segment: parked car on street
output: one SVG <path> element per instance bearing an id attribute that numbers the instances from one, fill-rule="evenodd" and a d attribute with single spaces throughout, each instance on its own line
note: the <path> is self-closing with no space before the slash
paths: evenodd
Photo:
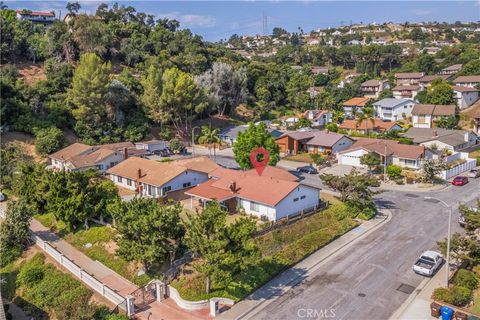
<path id="1" fill-rule="evenodd" d="M 297 168 L 297 171 L 303 173 L 314 174 L 318 174 L 318 170 L 316 169 L 312 166 L 303 166 L 305 167 L 301 167 Z"/>
<path id="2" fill-rule="evenodd" d="M 452 182 L 452 185 L 457 186 L 462 186 L 468 183 L 468 178 L 465 176 L 458 176 L 454 178 Z"/>
<path id="3" fill-rule="evenodd" d="M 470 178 L 476 178 L 480 177 L 480 169 L 473 169 L 469 171 L 467 175 Z"/>
<path id="4" fill-rule="evenodd" d="M 426 276 L 433 276 L 438 269 L 439 269 L 443 262 L 443 258 L 441 254 L 435 251 L 429 251 L 424 252 L 416 262 L 413 267 L 413 271 L 418 274 Z"/>
<path id="5" fill-rule="evenodd" d="M 155 150 L 153 153 L 156 155 L 158 155 L 162 157 L 168 157 L 170 154 L 168 150 L 167 149 L 164 149 L 160 150 Z"/>

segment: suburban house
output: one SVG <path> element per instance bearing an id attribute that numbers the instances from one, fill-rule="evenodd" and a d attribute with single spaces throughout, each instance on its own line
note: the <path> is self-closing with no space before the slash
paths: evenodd
<path id="1" fill-rule="evenodd" d="M 325 110 L 307 110 L 303 115 L 304 118 L 309 120 L 312 124 L 312 127 L 325 127 L 328 123 L 332 122 L 332 115 L 331 111 Z"/>
<path id="2" fill-rule="evenodd" d="M 166 149 L 168 147 L 168 143 L 167 141 L 159 140 L 151 140 L 149 141 L 139 142 L 135 143 L 135 146 L 137 150 L 145 150 L 151 152 L 162 150 Z"/>
<path id="3" fill-rule="evenodd" d="M 414 99 L 417 94 L 423 89 L 420 85 L 396 85 L 392 90 L 392 91 L 394 98 L 398 99 L 405 98 L 409 98 Z"/>
<path id="4" fill-rule="evenodd" d="M 343 103 L 343 108 L 345 116 L 349 118 L 354 117 L 357 112 L 362 110 L 362 109 L 370 100 L 370 98 L 364 97 L 355 97 L 353 98 L 348 100 Z"/>
<path id="5" fill-rule="evenodd" d="M 325 66 L 313 66 L 311 69 L 311 71 L 314 75 L 323 74 L 325 75 L 328 74 L 329 70 L 329 67 Z"/>
<path id="6" fill-rule="evenodd" d="M 443 75 L 454 75 L 459 72 L 462 68 L 462 64 L 455 64 L 450 66 L 449 66 L 439 71 L 438 74 Z"/>
<path id="7" fill-rule="evenodd" d="M 389 88 L 390 86 L 387 80 L 378 80 L 372 79 L 374 80 L 368 80 L 362 83 L 361 86 L 361 90 L 365 97 L 370 98 L 378 98 L 381 91 L 382 91 Z"/>
<path id="8" fill-rule="evenodd" d="M 440 128 L 420 128 L 412 127 L 402 136 L 412 139 L 414 143 L 423 145 L 435 150 L 441 150 L 460 151 L 463 149 L 476 145 L 478 142 L 478 136 L 473 132 L 469 132 L 461 130 L 446 129 Z"/>
<path id="9" fill-rule="evenodd" d="M 468 108 L 470 106 L 476 102 L 480 97 L 479 93 L 480 89 L 479 88 L 475 88 L 462 86 L 453 86 L 452 88 L 454 92 L 454 96 L 460 109 Z"/>
<path id="10" fill-rule="evenodd" d="M 455 116 L 456 110 L 456 105 L 444 105 L 422 104 L 416 104 L 412 111 L 412 121 L 413 127 L 422 128 L 431 128 L 435 127 L 435 121 L 436 121 L 443 117 Z"/>
<path id="11" fill-rule="evenodd" d="M 473 115 L 474 125 L 473 131 L 478 135 L 480 135 L 480 112 L 477 112 L 477 113 Z"/>
<path id="12" fill-rule="evenodd" d="M 400 144 L 398 141 L 390 140 L 370 139 L 360 138 L 351 147 L 338 153 L 338 160 L 339 164 L 355 166 L 356 167 L 365 167 L 360 163 L 362 155 L 363 156 L 370 153 L 374 153 L 379 157 L 382 164 L 386 162 L 387 165 L 393 164 L 413 169 L 420 169 L 422 165 L 423 160 L 431 156 L 430 154 L 424 146 Z"/>
<path id="13" fill-rule="evenodd" d="M 164 197 L 170 192 L 188 188 L 199 184 L 208 180 L 208 174 L 219 167 L 214 161 L 206 157 L 200 157 L 178 160 L 170 162 L 160 162 L 136 157 L 132 157 L 107 170 L 107 174 L 114 184 L 120 187 L 128 189 L 142 196 L 155 197 Z"/>
<path id="14" fill-rule="evenodd" d="M 411 116 L 411 112 L 415 104 L 414 100 L 406 98 L 399 99 L 391 98 L 385 98 L 373 104 L 377 116 L 383 120 L 391 121 L 395 121 L 407 118 Z"/>
<path id="15" fill-rule="evenodd" d="M 336 153 L 349 147 L 354 141 L 353 139 L 341 134 L 331 132 L 327 131 L 300 131 L 288 132 L 279 137 L 275 141 L 279 147 L 281 152 L 288 154 L 296 154 L 301 152 L 316 153 Z"/>
<path id="16" fill-rule="evenodd" d="M 355 132 L 365 134 L 368 132 L 381 133 L 402 130 L 402 127 L 398 123 L 390 121 L 384 121 L 381 119 L 376 118 L 372 120 L 366 119 L 360 123 L 356 120 L 350 119 L 343 122 L 338 128 L 346 131 L 350 133 Z"/>
<path id="17" fill-rule="evenodd" d="M 233 126 L 225 128 L 220 131 L 218 135 L 221 141 L 225 142 L 229 147 L 233 146 L 233 145 L 236 141 L 238 137 L 239 133 L 246 131 L 248 129 L 248 125 L 242 125 L 238 126 Z M 272 137 L 276 138 L 282 135 L 284 133 L 280 131 L 275 129 L 267 128 L 268 131 Z M 255 124 L 258 125 L 259 121 Z"/>
<path id="18" fill-rule="evenodd" d="M 103 173 L 109 168 L 110 168 L 129 157 L 135 148 L 133 144 L 129 142 L 124 142 L 120 143 L 117 143 L 92 146 L 80 143 L 74 143 L 48 156 L 51 163 L 50 167 L 55 170 L 78 171 L 82 171 L 90 169 L 96 169 Z"/>
<path id="19" fill-rule="evenodd" d="M 426 75 L 419 79 L 419 85 L 424 89 L 430 85 L 432 81 L 438 79 L 447 80 L 451 78 L 451 75 L 445 74 L 439 74 L 435 75 Z"/>
<path id="20" fill-rule="evenodd" d="M 461 76 L 453 80 L 454 85 L 459 86 L 474 88 L 477 87 L 480 83 L 480 75 L 473 75 L 471 76 Z"/>
<path id="21" fill-rule="evenodd" d="M 408 73 L 396 73 L 395 76 L 396 85 L 409 85 L 418 84 L 420 80 L 424 75 L 424 73 L 422 72 L 412 72 Z"/>
<path id="22" fill-rule="evenodd" d="M 192 207 L 194 198 L 203 203 L 207 203 L 210 201 L 217 201 L 230 212 L 235 212 L 239 210 L 262 219 L 273 221 L 277 221 L 283 218 L 290 216 L 313 211 L 320 205 L 320 189 L 314 187 L 301 184 L 291 179 L 284 179 L 285 174 L 279 174 L 278 171 L 283 169 L 278 169 L 268 175 L 258 175 L 256 171 L 243 171 L 224 168 L 219 168 L 210 173 L 210 179 L 193 188 L 190 189 L 184 193 L 192 197 Z M 264 171 L 268 171 L 269 166 Z"/>
<path id="23" fill-rule="evenodd" d="M 39 23 L 44 25 L 47 26 L 51 24 L 55 21 L 55 12 L 53 11 L 32 11 L 24 9 L 14 11 L 16 12 L 16 18 L 19 20 L 26 20 L 30 21 L 34 23 Z"/>

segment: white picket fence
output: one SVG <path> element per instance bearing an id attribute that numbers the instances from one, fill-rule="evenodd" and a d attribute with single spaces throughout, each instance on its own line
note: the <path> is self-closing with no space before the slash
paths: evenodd
<path id="1" fill-rule="evenodd" d="M 439 174 L 442 179 L 446 180 L 451 178 L 457 175 L 470 170 L 476 167 L 476 159 L 466 159 L 466 162 L 465 162 L 454 167 L 450 169 L 446 170 L 443 171 Z"/>
<path id="2" fill-rule="evenodd" d="M 82 269 L 78 266 L 72 261 L 58 251 L 46 241 L 43 240 L 38 236 L 32 233 L 31 235 L 33 240 L 38 246 L 55 260 L 78 278 L 84 283 L 101 295 L 106 298 L 116 306 L 126 312 L 127 310 L 127 306 L 126 299 Z"/>

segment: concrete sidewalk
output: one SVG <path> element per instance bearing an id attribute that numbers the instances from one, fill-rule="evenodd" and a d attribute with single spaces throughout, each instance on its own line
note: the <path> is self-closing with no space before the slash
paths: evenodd
<path id="1" fill-rule="evenodd" d="M 449 183 L 433 185 L 426 185 L 421 183 L 414 185 L 395 185 L 387 183 L 381 182 L 380 188 L 379 186 L 378 189 L 383 190 L 391 191 L 412 192 L 423 192 L 438 191 L 442 191 L 452 186 Z"/>
<path id="2" fill-rule="evenodd" d="M 91 259 L 80 251 L 42 225 L 38 220 L 32 219 L 29 229 L 43 240 L 48 242 L 66 257 L 72 261 L 95 278 L 117 292 L 119 294 L 124 297 L 130 294 L 138 288 L 137 286 L 97 261 Z"/>
<path id="3" fill-rule="evenodd" d="M 381 214 L 357 227 L 309 256 L 294 266 L 283 272 L 253 293 L 242 301 L 235 305 L 229 310 L 217 316 L 216 319 L 244 319 L 253 318 L 256 314 L 289 290 L 304 280 L 329 260 L 344 251 L 354 243 L 383 225 L 391 219 L 391 214 L 389 210 L 381 210 Z"/>
<path id="4" fill-rule="evenodd" d="M 435 288 L 441 287 L 445 285 L 445 271 L 446 265 L 444 264 L 441 269 L 438 270 L 434 277 L 430 278 L 425 278 L 422 282 L 401 306 L 395 312 L 390 318 L 392 320 L 402 319 L 403 320 L 423 320 L 438 319 L 431 316 L 430 313 L 431 296 Z"/>

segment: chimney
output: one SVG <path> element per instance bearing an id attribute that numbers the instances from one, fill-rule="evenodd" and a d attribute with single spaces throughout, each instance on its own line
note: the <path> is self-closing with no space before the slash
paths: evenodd
<path id="1" fill-rule="evenodd" d="M 128 159 L 128 151 L 127 147 L 124 147 L 123 151 L 124 157 L 123 156 L 124 160 Z"/>
<path id="2" fill-rule="evenodd" d="M 237 189 L 236 188 L 236 183 L 234 180 L 230 185 L 230 189 L 232 193 L 235 193 Z"/>
<path id="3" fill-rule="evenodd" d="M 140 168 L 139 168 L 137 173 L 137 177 L 139 180 L 142 176 L 142 173 Z"/>

